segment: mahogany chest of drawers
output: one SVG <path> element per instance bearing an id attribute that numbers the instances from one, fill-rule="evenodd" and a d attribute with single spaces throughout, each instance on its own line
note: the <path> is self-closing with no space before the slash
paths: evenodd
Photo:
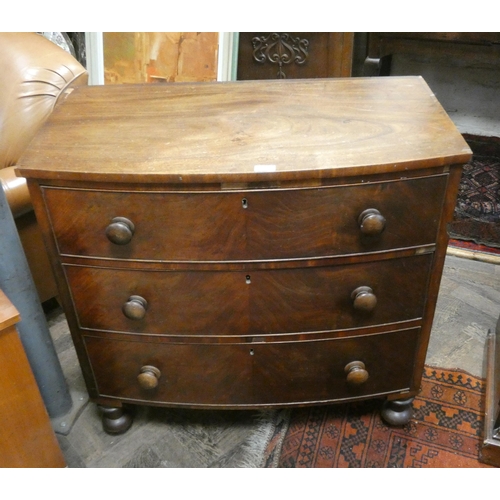
<path id="1" fill-rule="evenodd" d="M 383 416 L 392 424 L 404 424 L 411 416 L 411 401 L 419 388 L 447 244 L 446 224 L 452 216 L 463 162 L 470 160 L 470 149 L 420 77 L 393 77 L 188 84 L 103 86 L 77 89 L 56 109 L 19 163 L 18 173 L 26 178 L 52 260 L 62 301 L 91 399 L 103 408 L 107 432 L 122 432 L 130 425 L 127 404 L 146 404 L 198 408 L 250 409 L 336 403 L 365 398 L 384 398 Z"/>

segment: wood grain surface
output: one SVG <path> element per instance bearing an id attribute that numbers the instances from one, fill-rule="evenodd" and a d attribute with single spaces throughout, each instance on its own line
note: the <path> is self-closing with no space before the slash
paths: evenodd
<path id="1" fill-rule="evenodd" d="M 424 309 L 428 273 L 432 263 L 432 253 L 418 256 L 339 266 L 272 270 L 218 271 L 136 271 L 77 266 L 64 266 L 82 329 L 171 336 L 190 335 L 202 337 L 266 335 L 351 329 L 421 319 Z M 377 305 L 372 312 L 361 312 L 354 308 L 351 294 L 358 286 L 370 286 L 377 298 Z M 129 296 L 142 296 L 149 303 L 143 319 L 129 319 L 121 311 Z"/>
<path id="2" fill-rule="evenodd" d="M 306 402 L 338 401 L 344 398 L 362 398 L 369 395 L 389 393 L 409 389 L 412 379 L 412 362 L 418 337 L 418 328 L 362 337 L 294 343 L 218 344 L 163 344 L 120 341 L 89 337 L 84 340 L 97 377 L 100 394 L 107 397 L 160 404 L 201 407 L 223 406 L 227 408 L 250 407 L 268 407 Z M 358 388 L 347 384 L 345 365 L 359 358 L 363 358 L 370 374 L 369 380 Z M 143 364 L 156 366 L 160 371 L 159 386 L 154 390 L 143 390 L 137 382 L 137 377 Z M 394 345 L 398 345 L 398 355 L 394 355 Z"/>
<path id="3" fill-rule="evenodd" d="M 104 190 L 44 188 L 44 197 L 61 255 L 65 255 L 122 259 L 152 259 L 164 261 L 225 261 L 304 258 L 362 253 L 427 245 L 435 242 L 448 174 L 420 178 L 354 184 L 347 186 L 282 190 L 262 190 L 211 192 L 180 192 L 170 191 L 136 192 L 125 190 Z M 135 233 L 128 245 L 113 245 L 106 237 L 106 229 L 115 217 L 125 217 L 134 223 Z M 363 237 L 358 220 L 361 213 L 368 208 L 378 209 L 386 220 L 385 230 L 378 236 Z"/>
<path id="4" fill-rule="evenodd" d="M 466 162 L 472 153 L 422 77 L 388 77 L 384 78 L 361 78 L 146 85 L 95 86 L 76 89 L 52 115 L 18 163 L 18 173 L 23 177 L 53 178 L 94 181 L 189 182 L 235 182 L 307 179 L 414 169 Z"/>

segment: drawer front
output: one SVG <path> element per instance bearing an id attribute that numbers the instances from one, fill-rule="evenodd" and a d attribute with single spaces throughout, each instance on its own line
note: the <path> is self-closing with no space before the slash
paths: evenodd
<path id="1" fill-rule="evenodd" d="M 353 328 L 422 318 L 432 254 L 365 263 L 331 267 L 242 271 L 140 271 L 64 266 L 81 327 L 89 329 L 124 332 L 181 335 L 253 335 L 292 332 L 307 332 Z"/>
<path id="2" fill-rule="evenodd" d="M 283 259 L 352 254 L 430 244 L 435 242 L 447 179 L 447 174 L 427 178 L 324 188 L 266 191 L 176 193 L 142 192 L 109 192 L 44 188 L 44 195 L 60 254 L 127 259 L 177 261 L 213 261 Z M 360 224 L 367 209 L 378 210 L 368 218 L 376 225 L 378 216 L 386 220 L 382 234 L 364 235 L 368 225 L 365 218 L 362 231 Z M 118 244 L 110 241 L 107 236 L 115 230 L 125 233 Z"/>
<path id="3" fill-rule="evenodd" d="M 194 344 L 142 343 L 89 337 L 85 339 L 86 346 L 101 397 L 114 397 L 126 400 L 196 406 L 239 406 L 315 403 L 370 396 L 408 389 L 412 382 L 413 364 L 419 329 L 411 329 L 370 336 L 321 341 L 261 344 Z M 358 374 L 363 365 L 368 378 L 364 382 L 358 378 L 356 384 L 348 381 L 347 365 L 357 362 Z M 137 377 L 142 373 L 149 373 L 146 387 Z"/>

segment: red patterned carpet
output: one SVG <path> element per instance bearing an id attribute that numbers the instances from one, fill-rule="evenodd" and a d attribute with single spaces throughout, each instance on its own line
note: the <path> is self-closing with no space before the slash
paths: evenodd
<path id="1" fill-rule="evenodd" d="M 462 371 L 453 371 L 430 367 L 426 367 L 419 396 L 413 401 L 414 415 L 411 422 L 401 428 L 391 427 L 385 424 L 379 416 L 380 401 L 368 401 L 359 403 L 296 409 L 286 412 L 287 417 L 277 429 L 266 450 L 266 467 L 297 468 L 477 468 L 489 467 L 479 461 L 480 446 L 482 441 L 484 410 L 484 381 Z"/>
<path id="2" fill-rule="evenodd" d="M 473 153 L 473 159 L 464 166 L 453 220 L 449 226 L 449 232 L 452 239 L 470 242 L 492 248 L 500 249 L 500 138 L 492 137 L 481 137 L 464 135 Z"/>

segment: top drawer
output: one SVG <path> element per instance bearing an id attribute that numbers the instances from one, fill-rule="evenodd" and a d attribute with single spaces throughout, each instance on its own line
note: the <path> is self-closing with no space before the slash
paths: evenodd
<path id="1" fill-rule="evenodd" d="M 178 191 L 109 191 L 44 187 L 43 192 L 60 253 L 66 255 L 128 259 L 175 261 L 234 261 L 306 258 L 354 254 L 426 245 L 435 242 L 447 180 L 447 174 L 428 177 L 342 186 L 294 189 L 184 192 Z M 372 214 L 375 234 L 364 234 L 370 218 L 363 220 L 363 214 Z M 122 239 L 119 243 L 111 242 L 110 231 Z"/>

